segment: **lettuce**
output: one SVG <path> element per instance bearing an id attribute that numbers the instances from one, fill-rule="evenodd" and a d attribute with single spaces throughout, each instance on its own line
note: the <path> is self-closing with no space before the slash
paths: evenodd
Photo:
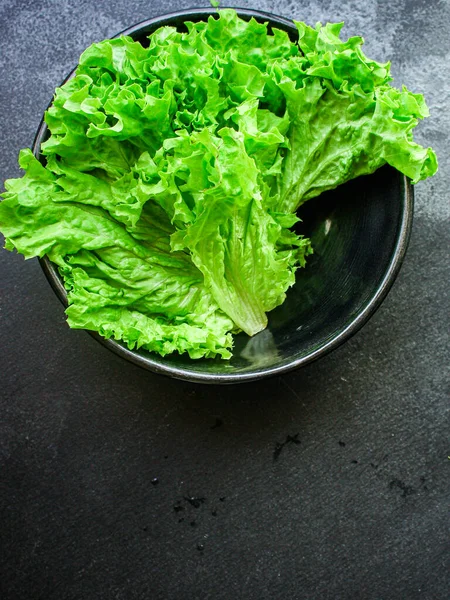
<path id="1" fill-rule="evenodd" d="M 231 357 L 232 334 L 241 330 L 252 336 L 267 326 L 267 313 L 282 303 L 299 267 L 304 267 L 312 248 L 309 240 L 293 232 L 300 204 L 357 176 L 371 173 L 387 162 L 417 183 L 437 171 L 436 154 L 414 143 L 411 131 L 428 112 L 423 96 L 390 86 L 389 64 L 380 64 L 364 56 L 361 37 L 340 40 L 341 23 L 312 27 L 297 22 L 298 42 L 291 41 L 285 32 L 239 18 L 234 10 L 226 9 L 206 22 L 186 23 L 186 32 L 163 26 L 150 36 L 148 47 L 124 36 L 92 45 L 82 55 L 74 77 L 58 88 L 45 118 L 50 134 L 42 146 L 42 165 L 29 150 L 22 150 L 18 161 L 26 174 L 20 179 L 7 181 L 0 208 L 0 228 L 5 236 L 5 247 L 30 257 L 47 255 L 58 267 L 68 293 L 67 317 L 70 327 L 94 330 L 136 347 L 162 354 L 188 352 L 191 357 Z"/>

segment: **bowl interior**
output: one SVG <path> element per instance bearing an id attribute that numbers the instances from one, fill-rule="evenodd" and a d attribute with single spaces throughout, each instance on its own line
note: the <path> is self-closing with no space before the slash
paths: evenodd
<path id="1" fill-rule="evenodd" d="M 288 291 L 285 303 L 270 313 L 268 328 L 250 339 L 245 333 L 236 336 L 232 360 L 192 360 L 186 355 L 175 355 L 163 357 L 143 351 L 130 351 L 121 343 L 101 338 L 97 333 L 93 336 L 117 353 L 146 368 L 184 379 L 215 382 L 242 381 L 276 373 L 307 363 L 342 343 L 366 321 L 383 299 L 395 277 L 406 249 L 412 217 L 412 193 L 410 184 L 399 172 L 386 166 L 369 176 L 361 177 L 308 202 L 300 208 L 298 214 L 302 220 L 298 227 L 300 232 L 311 238 L 315 253 L 308 259 L 306 268 L 297 271 L 296 284 Z M 206 19 L 212 11 L 198 10 L 161 17 L 133 27 L 123 32 L 144 43 L 148 34 L 161 25 L 171 25 L 182 28 L 187 20 Z M 252 11 L 238 11 L 243 18 L 254 17 L 287 31 L 295 38 L 296 30 L 288 20 Z M 64 301 L 65 293 L 56 268 L 45 258 L 41 263 L 58 296 Z M 48 133 L 43 124 L 35 141 L 35 151 L 38 155 L 40 144 Z"/>

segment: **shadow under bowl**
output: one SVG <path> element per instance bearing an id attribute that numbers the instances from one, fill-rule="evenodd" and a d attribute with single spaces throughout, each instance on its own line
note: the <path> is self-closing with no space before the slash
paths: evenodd
<path id="1" fill-rule="evenodd" d="M 89 332 L 95 339 L 120 356 L 151 371 L 194 382 L 215 383 L 238 383 L 278 374 L 303 366 L 333 350 L 359 330 L 381 304 L 397 276 L 407 248 L 413 218 L 413 189 L 408 179 L 391 167 L 386 166 L 371 175 L 358 178 L 306 203 L 297 211 L 300 218 L 299 232 L 311 238 L 314 252 L 308 259 L 306 268 L 297 271 L 296 283 L 288 292 L 284 303 L 270 313 L 268 328 L 251 338 L 243 333 L 236 335 L 232 358 L 228 361 L 217 359 L 192 360 L 186 355 L 161 356 L 142 350 L 129 350 L 124 343 L 105 339 L 95 332 Z M 186 21 L 205 20 L 216 11 L 193 9 L 151 19 L 128 29 L 117 35 L 128 35 L 145 44 L 147 36 L 160 26 L 174 26 L 182 30 Z M 291 21 L 271 14 L 239 9 L 240 18 L 257 20 L 286 31 L 295 39 L 296 29 Z M 56 266 L 46 256 L 39 261 L 49 281 L 61 301 L 67 306 L 67 295 Z M 34 143 L 33 152 L 42 160 L 39 148 L 48 135 L 47 125 L 42 121 Z"/>

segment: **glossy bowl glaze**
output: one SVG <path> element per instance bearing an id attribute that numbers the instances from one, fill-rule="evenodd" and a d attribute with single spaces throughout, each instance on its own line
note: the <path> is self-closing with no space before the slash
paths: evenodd
<path id="1" fill-rule="evenodd" d="M 151 371 L 190 381 L 210 383 L 238 383 L 282 373 L 307 364 L 336 348 L 362 327 L 380 305 L 395 280 L 407 248 L 413 217 L 413 189 L 408 179 L 392 168 L 385 166 L 372 175 L 358 178 L 303 205 L 298 212 L 303 221 L 298 229 L 312 240 L 314 254 L 308 259 L 307 268 L 298 270 L 295 285 L 288 291 L 285 303 L 270 313 L 268 328 L 251 338 L 242 333 L 236 336 L 232 360 L 214 359 L 192 360 L 186 355 L 161 356 L 141 350 L 130 350 L 122 343 L 102 338 L 99 334 L 90 332 L 99 342 L 124 358 Z M 171 25 L 183 30 L 185 21 L 205 20 L 216 11 L 201 9 L 193 9 L 155 18 L 136 25 L 120 33 L 145 43 L 147 36 L 160 26 Z M 295 39 L 297 30 L 289 20 L 270 14 L 249 10 L 238 10 L 238 15 L 245 19 L 253 18 L 286 31 Z M 56 267 L 45 256 L 41 261 L 42 268 L 58 297 L 67 305 L 67 295 Z M 40 159 L 40 146 L 49 133 L 43 120 L 34 143 L 33 152 Z"/>

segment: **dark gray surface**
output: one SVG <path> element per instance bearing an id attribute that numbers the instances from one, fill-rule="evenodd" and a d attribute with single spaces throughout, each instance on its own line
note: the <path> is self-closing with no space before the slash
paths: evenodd
<path id="1" fill-rule="evenodd" d="M 433 116 L 420 127 L 418 138 L 436 149 L 441 171 L 432 181 L 416 185 L 416 217 L 409 252 L 398 280 L 381 309 L 355 338 L 326 358 L 295 373 L 261 383 L 218 388 L 180 383 L 147 373 L 109 353 L 84 332 L 69 331 L 61 308 L 37 263 L 0 251 L 1 400 L 0 449 L 2 565 L 0 595 L 4 600 L 177 599 L 448 599 L 450 595 L 450 442 L 448 317 L 449 245 L 449 85 L 450 9 L 448 2 L 313 2 L 241 2 L 242 6 L 268 10 L 310 22 L 345 19 L 347 34 L 364 33 L 368 55 L 392 60 L 395 80 L 425 94 Z M 19 148 L 30 145 L 42 113 L 55 88 L 86 46 L 147 17 L 189 6 L 191 2 L 129 2 L 114 0 L 0 1 L 0 120 L 2 136 L 1 177 L 17 176 L 16 158 Z M 273 457 L 277 444 L 298 433 L 301 444 L 287 443 L 275 461 Z M 182 496 L 205 497 L 198 509 L 190 505 Z"/>

